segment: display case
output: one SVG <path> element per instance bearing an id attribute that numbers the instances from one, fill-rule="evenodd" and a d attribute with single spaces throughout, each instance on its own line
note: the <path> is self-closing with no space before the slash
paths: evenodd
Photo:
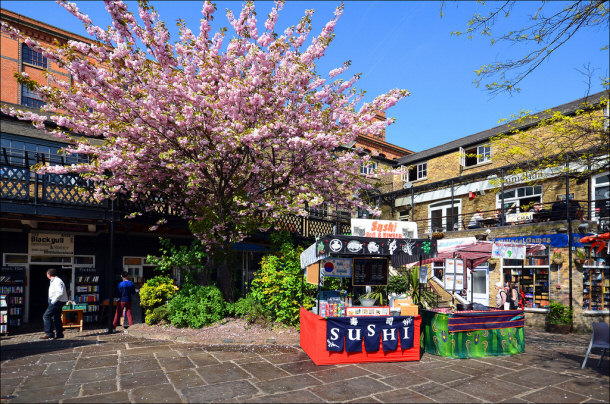
<path id="1" fill-rule="evenodd" d="M 99 321 L 100 303 L 100 297 L 99 274 L 96 268 L 76 268 L 75 297 L 75 302 L 79 304 L 86 304 L 83 315 L 83 323 L 91 323 Z"/>
<path id="2" fill-rule="evenodd" d="M 0 334 L 7 334 L 8 332 L 8 310 L 7 295 L 0 295 Z"/>
<path id="3" fill-rule="evenodd" d="M 608 252 L 604 249 L 598 252 L 595 248 L 586 247 L 588 258 L 582 266 L 583 272 L 583 310 L 600 311 L 609 309 L 610 303 L 610 266 L 608 262 Z"/>
<path id="4" fill-rule="evenodd" d="M 3 322 L 6 326 L 5 334 L 9 332 L 11 328 L 21 326 L 23 321 L 24 309 L 24 294 L 25 272 L 25 268 L 19 267 L 4 266 L 0 268 L 0 295 L 4 295 L 6 307 L 2 309 L 6 322 Z"/>
<path id="5" fill-rule="evenodd" d="M 517 282 L 519 290 L 525 294 L 524 308 L 546 308 L 549 304 L 549 277 L 550 261 L 547 250 L 536 253 L 524 260 L 512 259 L 503 259 L 503 265 L 504 281 L 509 281 Z"/>

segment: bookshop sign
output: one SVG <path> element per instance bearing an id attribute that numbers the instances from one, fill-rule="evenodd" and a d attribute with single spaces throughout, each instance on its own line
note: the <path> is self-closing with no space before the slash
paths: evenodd
<path id="1" fill-rule="evenodd" d="M 33 255 L 74 255 L 74 235 L 66 234 L 31 232 L 29 236 L 29 253 Z"/>

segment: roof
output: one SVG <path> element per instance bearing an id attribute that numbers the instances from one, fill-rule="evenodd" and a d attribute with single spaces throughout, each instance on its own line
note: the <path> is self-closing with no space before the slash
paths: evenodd
<path id="1" fill-rule="evenodd" d="M 515 129 L 514 123 L 508 123 L 464 137 L 452 141 L 432 148 L 403 157 L 396 162 L 396 166 L 403 165 L 410 165 L 417 162 L 448 153 L 458 151 L 459 147 L 473 146 L 489 140 L 489 138 Z M 558 111 L 564 114 L 570 114 L 576 112 L 585 101 L 597 105 L 603 96 L 609 97 L 610 91 L 602 91 L 552 108 L 551 111 Z M 518 128 L 523 129 L 539 122 L 547 116 L 541 113 L 541 117 L 536 120 L 517 126 Z"/>

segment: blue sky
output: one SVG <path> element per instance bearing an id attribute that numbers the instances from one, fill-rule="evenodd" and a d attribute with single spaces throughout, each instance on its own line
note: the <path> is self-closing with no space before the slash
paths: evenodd
<path id="1" fill-rule="evenodd" d="M 538 111 L 584 97 L 589 89 L 586 77 L 576 71 L 588 63 L 595 70 L 590 93 L 602 91 L 601 78 L 609 75 L 608 51 L 601 50 L 608 42 L 608 30 L 582 31 L 571 39 L 522 83 L 520 93 L 491 96 L 482 87 L 478 88 L 472 83 L 475 78 L 474 70 L 487 63 L 521 55 L 519 46 L 498 44 L 491 46 L 488 38 L 475 37 L 471 40 L 450 35 L 452 31 L 465 29 L 467 20 L 475 13 L 484 14 L 494 2 L 485 7 L 475 2 L 446 2 L 442 19 L 439 2 L 417 1 L 393 2 L 346 1 L 344 13 L 337 24 L 335 39 L 315 69 L 322 75 L 350 59 L 353 63 L 344 78 L 361 71 L 362 77 L 356 86 L 367 91 L 366 102 L 393 88 L 405 88 L 412 94 L 388 111 L 388 116 L 395 117 L 398 121 L 387 129 L 385 140 L 414 151 L 421 151 L 498 125 L 499 121 L 523 110 Z M 81 35 L 87 36 L 82 24 L 53 1 L 2 1 L 2 7 Z M 282 32 L 286 26 L 297 24 L 305 9 L 314 8 L 312 39 L 332 16 L 338 1 L 288 1 L 280 15 L 275 31 Z M 200 1 L 152 1 L 153 5 L 177 39 L 176 19 L 183 18 L 194 32 L 198 30 L 201 5 Z M 540 2 L 518 2 L 511 19 L 500 19 L 500 28 L 517 28 L 525 23 L 525 16 L 532 13 Z M 97 25 L 106 27 L 110 21 L 101 1 L 76 1 L 78 7 L 90 16 Z M 212 32 L 229 25 L 224 14 L 225 9 L 239 10 L 242 3 L 219 1 Z M 256 4 L 261 28 L 273 3 L 265 0 Z M 565 2 L 550 2 L 551 9 L 561 7 Z M 129 1 L 131 9 L 136 12 L 135 4 Z M 231 27 L 227 35 L 234 34 Z"/>

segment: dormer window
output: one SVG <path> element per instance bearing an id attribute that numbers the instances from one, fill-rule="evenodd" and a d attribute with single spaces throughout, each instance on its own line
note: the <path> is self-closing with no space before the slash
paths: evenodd
<path id="1" fill-rule="evenodd" d="M 460 147 L 460 164 L 462 168 L 468 167 L 472 167 L 484 163 L 491 162 L 491 148 L 490 144 L 485 144 L 474 147 L 466 149 Z"/>
<path id="2" fill-rule="evenodd" d="M 403 182 L 413 182 L 418 180 L 427 179 L 427 162 L 417 164 L 408 168 L 408 170 L 403 166 L 403 171 L 402 178 Z"/>

